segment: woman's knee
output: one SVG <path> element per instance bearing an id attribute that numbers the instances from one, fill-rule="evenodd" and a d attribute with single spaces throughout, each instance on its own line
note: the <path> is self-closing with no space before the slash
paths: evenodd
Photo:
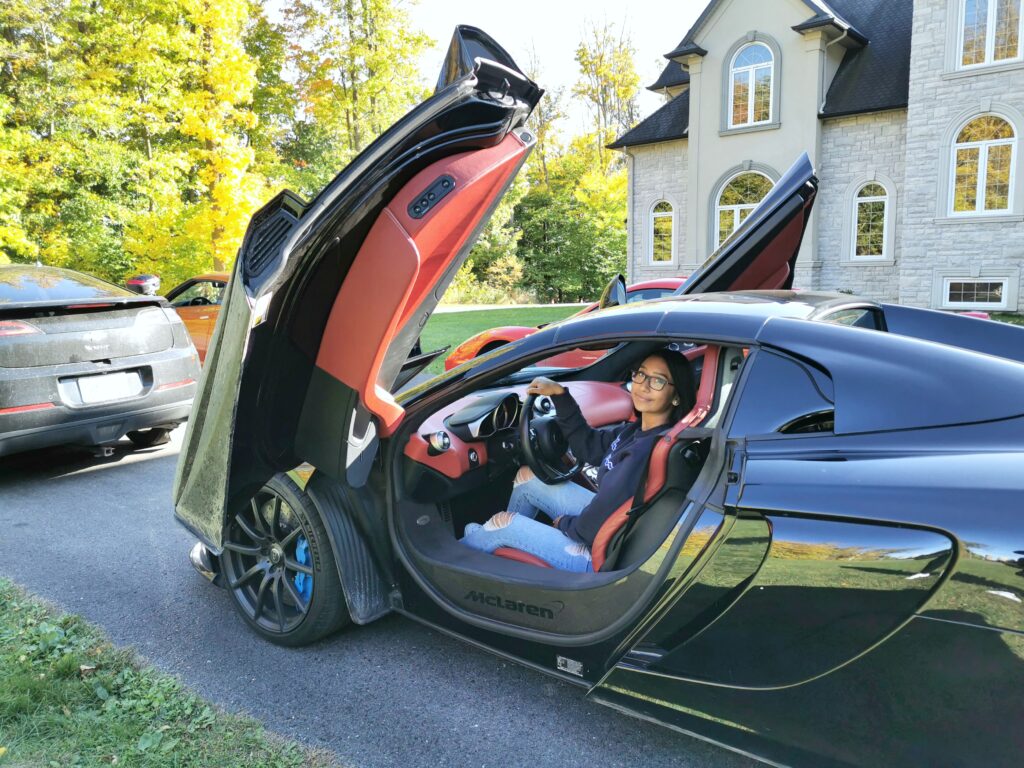
<path id="1" fill-rule="evenodd" d="M 494 515 L 484 523 L 483 529 L 489 531 L 497 530 L 508 527 L 512 522 L 516 515 L 512 512 L 508 511 L 503 511 Z"/>
<path id="2" fill-rule="evenodd" d="M 534 472 L 527 466 L 522 466 L 517 473 L 514 479 L 513 486 L 517 486 L 527 482 L 535 477 Z"/>

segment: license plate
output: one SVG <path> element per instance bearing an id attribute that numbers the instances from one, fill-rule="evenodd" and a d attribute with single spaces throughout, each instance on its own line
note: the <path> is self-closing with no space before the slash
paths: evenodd
<path id="1" fill-rule="evenodd" d="M 140 375 L 137 371 L 129 371 L 86 377 L 82 377 L 77 380 L 81 397 L 83 403 L 92 404 L 122 399 L 136 396 L 142 393 L 143 387 Z"/>

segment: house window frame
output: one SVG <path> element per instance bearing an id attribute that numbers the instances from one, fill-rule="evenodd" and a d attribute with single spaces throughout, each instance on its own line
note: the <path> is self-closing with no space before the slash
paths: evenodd
<path id="1" fill-rule="evenodd" d="M 775 85 L 774 80 L 774 55 L 770 48 L 762 42 L 757 41 L 747 43 L 741 47 L 733 54 L 729 70 L 729 103 L 727 107 L 728 125 L 729 129 L 754 127 L 772 123 L 774 115 L 772 113 L 772 97 Z M 757 71 L 767 69 L 769 73 L 768 116 L 765 120 L 754 120 L 756 79 Z M 741 123 L 734 123 L 735 112 L 736 74 L 745 73 L 747 77 L 748 94 L 747 115 L 749 119 Z M 769 61 L 757 64 L 740 67 L 736 67 L 736 61 L 742 53 L 754 47 L 762 48 L 768 52 Z"/>
<path id="2" fill-rule="evenodd" d="M 967 0 L 957 0 L 957 31 L 954 58 L 956 70 L 966 71 L 1024 63 L 1024 0 L 1015 0 L 1019 3 L 1018 14 L 1018 27 L 1017 56 L 998 60 L 994 60 L 996 16 L 996 7 L 999 0 L 981 0 L 987 3 L 988 11 L 986 26 L 985 54 L 983 61 L 972 64 L 964 64 L 963 59 L 966 28 L 966 12 Z"/>
<path id="3" fill-rule="evenodd" d="M 719 241 L 720 212 L 724 209 L 732 209 L 734 213 L 734 226 L 726 241 L 742 222 L 735 222 L 740 209 L 746 209 L 753 210 L 758 204 L 752 204 L 720 206 L 721 197 L 728 185 L 739 176 L 749 173 L 753 173 L 766 177 L 773 187 L 777 184 L 779 176 L 769 167 L 748 163 L 731 170 L 722 176 L 713 189 L 711 201 L 711 229 L 710 233 L 711 252 L 716 251 L 726 240 Z"/>
<path id="4" fill-rule="evenodd" d="M 974 278 L 958 276 L 948 276 L 943 278 L 942 297 L 942 309 L 971 310 L 1006 310 L 1008 306 L 1007 298 L 1009 291 L 1009 277 L 994 277 Z M 959 302 L 949 299 L 952 283 L 983 284 L 992 285 L 1000 283 L 1003 287 L 1002 295 L 1004 299 L 1000 302 Z"/>
<path id="5" fill-rule="evenodd" d="M 995 225 L 1001 222 L 1016 223 L 1024 221 L 1024 173 L 1019 167 L 1021 163 L 1020 152 L 1015 152 L 1012 161 L 1010 209 L 1006 211 L 996 211 L 985 213 L 961 212 L 954 215 L 950 213 L 954 194 L 955 162 L 954 146 L 957 138 L 965 125 L 975 118 L 989 114 L 994 114 L 1010 122 L 1019 141 L 1020 126 L 1024 126 L 1024 113 L 1011 104 L 985 97 L 951 118 L 941 138 L 938 169 L 935 202 L 935 223 L 942 226 L 954 226 Z"/>
<path id="6" fill-rule="evenodd" d="M 891 250 L 892 244 L 890 235 L 892 230 L 891 223 L 891 197 L 890 192 L 885 183 L 877 179 L 862 181 L 857 187 L 853 196 L 851 243 L 848 257 L 851 262 L 865 262 L 870 263 L 889 262 L 893 261 Z M 862 203 L 880 202 L 884 203 L 883 214 L 882 253 L 874 255 L 860 255 L 856 254 L 860 207 Z M 882 187 L 884 195 L 862 198 L 859 194 L 870 185 L 876 185 Z"/>
<path id="7" fill-rule="evenodd" d="M 994 111 L 988 111 L 973 116 L 961 122 L 954 132 L 952 143 L 950 144 L 947 207 L 946 214 L 952 218 L 978 218 L 1007 216 L 1015 211 L 1015 196 L 1018 130 L 1011 118 Z M 989 149 L 994 146 L 1006 146 L 1010 146 L 1009 172 L 1007 206 L 1001 209 L 985 209 L 986 187 Z M 976 181 L 976 206 L 975 210 L 955 211 L 957 154 L 959 149 L 979 148 L 978 173 Z M 975 120 L 990 116 L 996 117 L 1006 122 L 1014 133 L 1011 139 L 994 139 L 961 143 L 956 140 L 965 127 Z"/>
<path id="8" fill-rule="evenodd" d="M 1020 285 L 1020 271 L 1016 268 L 999 267 L 981 268 L 976 266 L 967 268 L 934 269 L 932 279 L 932 308 L 947 310 L 1017 311 Z M 952 302 L 948 301 L 950 284 L 956 282 L 979 283 L 1004 283 L 1003 301 L 998 304 L 991 302 Z"/>
<path id="9" fill-rule="evenodd" d="M 666 197 L 660 197 L 649 206 L 648 213 L 648 234 L 646 252 L 647 257 L 646 264 L 650 267 L 674 267 L 678 264 L 676 234 L 677 229 L 676 222 L 676 212 L 678 207 Z M 655 224 L 657 219 L 667 217 L 671 219 L 670 241 L 671 245 L 671 258 L 667 261 L 654 261 Z M 656 209 L 662 202 L 670 206 L 671 211 L 658 213 Z"/>
<path id="10" fill-rule="evenodd" d="M 781 125 L 781 82 L 782 50 L 778 43 L 770 35 L 754 30 L 735 42 L 726 53 L 722 61 L 721 102 L 719 135 L 724 136 L 741 133 L 778 129 Z M 732 104 L 733 100 L 732 73 L 735 60 L 743 49 L 754 43 L 765 45 L 772 57 L 769 108 L 769 120 L 750 124 L 733 125 L 732 120 Z"/>

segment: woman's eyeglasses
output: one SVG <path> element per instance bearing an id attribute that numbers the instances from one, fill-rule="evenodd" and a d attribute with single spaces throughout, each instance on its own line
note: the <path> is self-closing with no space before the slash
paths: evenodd
<path id="1" fill-rule="evenodd" d="M 652 390 L 657 391 L 663 390 L 665 385 L 672 383 L 663 377 L 650 375 L 638 370 L 631 370 L 631 379 L 635 384 L 640 384 L 647 380 L 648 385 Z"/>

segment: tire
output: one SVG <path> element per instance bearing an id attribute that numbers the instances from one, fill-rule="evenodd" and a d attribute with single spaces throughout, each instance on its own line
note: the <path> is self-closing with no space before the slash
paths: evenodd
<path id="1" fill-rule="evenodd" d="M 294 647 L 313 643 L 339 630 L 350 622 L 333 550 L 323 523 L 313 503 L 287 475 L 278 474 L 265 484 L 254 496 L 248 508 L 239 512 L 227 525 L 221 562 L 227 588 L 240 615 L 255 632 L 275 644 Z"/>
<path id="2" fill-rule="evenodd" d="M 171 429 L 155 427 L 143 430 L 133 431 L 129 431 L 126 435 L 136 448 L 145 448 L 157 446 L 165 444 L 170 441 L 169 434 Z"/>

